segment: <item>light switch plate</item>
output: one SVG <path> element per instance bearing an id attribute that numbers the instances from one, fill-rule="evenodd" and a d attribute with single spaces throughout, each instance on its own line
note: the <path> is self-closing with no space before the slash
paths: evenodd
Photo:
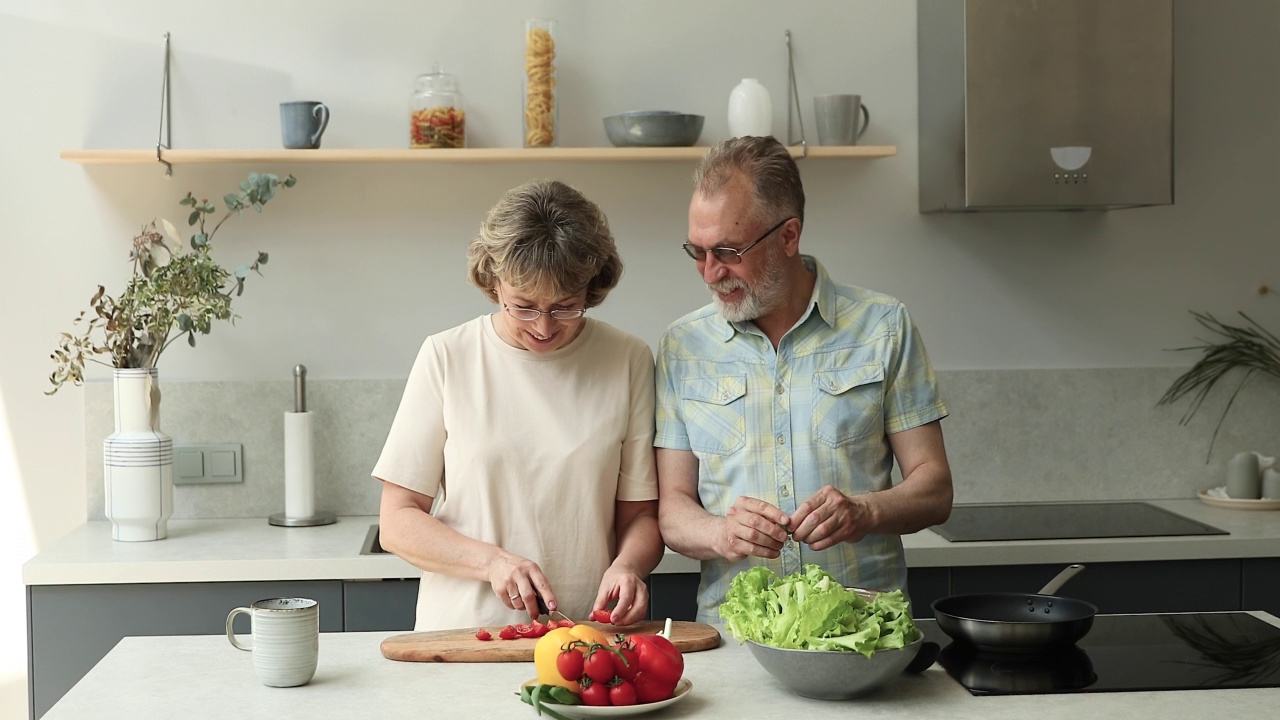
<path id="1" fill-rule="evenodd" d="M 235 443 L 191 445 L 177 445 L 174 449 L 174 468 L 173 483 L 177 485 L 243 483 L 242 460 L 242 444 Z"/>

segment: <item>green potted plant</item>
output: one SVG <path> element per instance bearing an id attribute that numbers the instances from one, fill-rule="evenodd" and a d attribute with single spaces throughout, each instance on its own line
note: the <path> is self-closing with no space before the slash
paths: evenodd
<path id="1" fill-rule="evenodd" d="M 1212 314 L 1191 312 L 1201 325 L 1224 340 L 1217 342 L 1203 342 L 1197 345 L 1174 349 L 1178 351 L 1198 350 L 1204 354 L 1189 371 L 1178 377 L 1160 399 L 1156 405 L 1171 404 L 1191 394 L 1190 404 L 1179 423 L 1185 425 L 1190 421 L 1207 396 L 1222 379 L 1236 368 L 1246 370 L 1231 394 L 1214 430 L 1209 449 L 1210 454 L 1226 415 L 1245 384 L 1259 373 L 1280 379 L 1280 338 L 1265 329 L 1243 312 L 1238 313 L 1246 321 L 1241 325 L 1231 325 L 1218 320 Z"/>
<path id="2" fill-rule="evenodd" d="M 113 297 L 100 285 L 90 300 L 90 308 L 75 317 L 73 332 L 62 332 L 51 356 L 56 366 L 49 378 L 51 395 L 67 383 L 83 385 L 86 363 L 93 362 L 113 368 L 115 432 L 104 440 L 105 515 L 112 521 L 113 539 L 125 541 L 159 540 L 167 536 L 167 521 L 172 513 L 172 440 L 159 429 L 158 361 L 168 346 L 182 339 L 194 347 L 197 334 L 209 334 L 215 321 L 235 322 L 231 301 L 242 293 L 248 275 L 267 263 L 269 254 L 259 251 L 255 260 L 232 271 L 221 266 L 211 255 L 213 237 L 229 219 L 251 209 L 260 212 L 280 188 L 291 188 L 297 181 L 291 174 L 284 179 L 272 174 L 251 173 L 235 192 L 224 195 L 225 213 L 210 227 L 209 222 L 218 209 L 207 200 L 198 200 L 189 192 L 178 204 L 188 210 L 188 225 L 195 228 L 187 243 L 169 220 L 151 220 L 134 239 L 129 257 L 134 270 L 123 292 Z"/>

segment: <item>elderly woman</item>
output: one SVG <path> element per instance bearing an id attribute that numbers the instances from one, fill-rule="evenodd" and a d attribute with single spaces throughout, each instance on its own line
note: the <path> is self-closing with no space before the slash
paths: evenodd
<path id="1" fill-rule="evenodd" d="M 622 625 L 644 619 L 649 599 L 644 579 L 660 561 L 663 547 L 657 524 L 657 486 L 652 442 L 654 427 L 653 355 L 645 342 L 585 314 L 601 303 L 620 278 L 623 267 L 601 208 L 564 183 L 540 180 L 512 189 L 489 211 L 468 250 L 469 280 L 499 306 L 498 310 L 426 338 L 409 376 L 403 397 L 373 476 L 382 482 L 381 543 L 423 571 L 417 605 L 417 631 L 526 622 L 538 616 L 537 598 L 575 620 L 616 601 L 611 620 Z"/>

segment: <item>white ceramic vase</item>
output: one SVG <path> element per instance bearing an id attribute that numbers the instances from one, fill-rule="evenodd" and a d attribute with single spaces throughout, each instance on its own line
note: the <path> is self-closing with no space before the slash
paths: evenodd
<path id="1" fill-rule="evenodd" d="M 728 107 L 728 122 L 731 137 L 757 136 L 764 137 L 771 135 L 771 122 L 772 118 L 771 101 L 768 91 L 757 79 L 749 78 L 743 80 L 731 91 Z"/>
<path id="2" fill-rule="evenodd" d="M 104 440 L 105 515 L 112 523 L 112 538 L 119 541 L 152 541 L 167 537 L 167 521 L 172 516 L 173 460 L 172 438 L 159 431 L 159 394 L 156 368 L 114 369 L 113 385 L 114 392 L 115 431 Z"/>

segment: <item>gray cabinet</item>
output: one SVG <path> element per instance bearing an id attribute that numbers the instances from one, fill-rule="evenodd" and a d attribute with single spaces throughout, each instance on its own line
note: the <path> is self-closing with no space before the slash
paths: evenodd
<path id="1" fill-rule="evenodd" d="M 1242 610 L 1261 610 L 1280 617 L 1280 558 L 1259 558 L 1242 560 Z"/>
<path id="2" fill-rule="evenodd" d="M 1093 563 L 1059 590 L 1059 594 L 1093 603 L 1101 613 L 1161 613 L 1240 610 L 1242 606 L 1241 587 L 1241 560 L 1233 559 L 1144 562 Z M 990 592 L 1036 592 L 1065 566 L 1056 565 L 1021 565 L 951 568 L 951 587 L 954 594 Z"/>
<path id="3" fill-rule="evenodd" d="M 343 606 L 344 630 L 350 632 L 379 631 L 412 631 L 415 624 L 419 579 L 389 579 L 377 581 L 348 581 L 343 583 L 344 602 Z"/>
<path id="4" fill-rule="evenodd" d="M 320 625 L 323 632 L 343 630 L 342 585 L 339 581 L 303 581 L 293 582 L 195 583 L 168 584 L 28 586 L 28 662 L 30 709 L 32 718 L 39 718 L 125 636 L 223 634 L 229 610 L 264 598 L 301 596 L 317 600 L 320 606 Z M 235 628 L 238 633 L 248 633 L 248 617 L 237 617 Z M 249 662 L 245 663 L 246 672 L 251 672 Z"/>

